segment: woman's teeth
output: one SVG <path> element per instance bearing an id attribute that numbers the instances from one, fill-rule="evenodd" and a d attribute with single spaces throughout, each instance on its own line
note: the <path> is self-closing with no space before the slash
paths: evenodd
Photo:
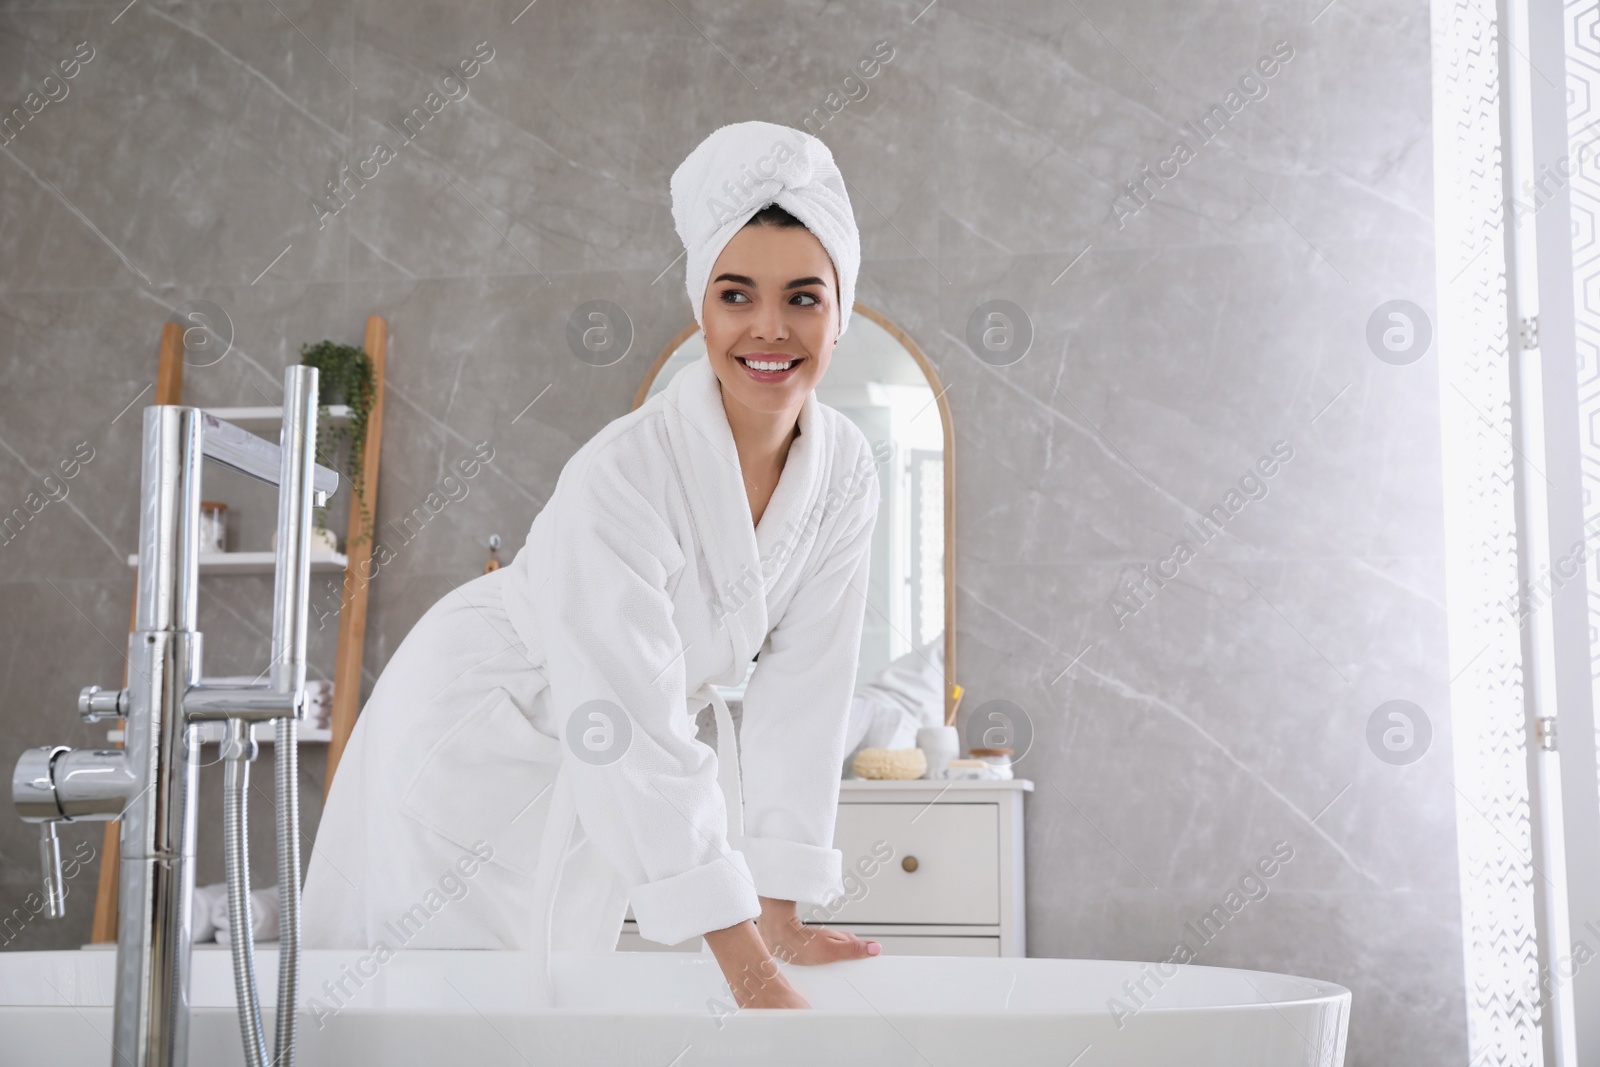
<path id="1" fill-rule="evenodd" d="M 750 360 L 739 357 L 742 362 L 753 369 L 765 371 L 781 371 L 789 369 L 797 361 L 793 360 L 781 362 Z"/>

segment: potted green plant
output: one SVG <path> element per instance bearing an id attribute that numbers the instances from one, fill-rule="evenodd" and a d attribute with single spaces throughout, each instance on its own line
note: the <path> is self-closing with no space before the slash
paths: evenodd
<path id="1" fill-rule="evenodd" d="M 342 443 L 349 443 L 345 472 L 353 494 L 353 506 L 359 508 L 360 522 L 355 544 L 362 544 L 372 535 L 372 518 L 367 503 L 363 478 L 368 419 L 375 399 L 372 360 L 362 348 L 325 340 L 319 343 L 302 345 L 302 362 L 319 370 L 318 460 L 328 466 L 334 466 L 333 458 Z M 350 419 L 342 425 L 334 425 L 329 416 L 329 406 L 341 403 L 350 406 Z M 315 522 L 317 530 L 325 530 L 325 508 L 315 508 Z"/>

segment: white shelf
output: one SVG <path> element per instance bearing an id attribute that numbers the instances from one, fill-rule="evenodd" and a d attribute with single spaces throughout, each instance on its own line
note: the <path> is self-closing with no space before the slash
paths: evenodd
<path id="1" fill-rule="evenodd" d="M 302 744 L 328 744 L 331 740 L 331 729 L 321 729 L 310 727 L 302 723 L 298 735 L 298 741 Z M 216 743 L 222 740 L 226 727 L 225 723 L 219 721 L 199 723 L 201 743 Z M 257 722 L 252 727 L 255 740 L 258 744 L 273 744 L 275 739 L 275 724 L 270 722 Z M 116 744 L 126 743 L 125 732 L 120 729 L 107 730 L 107 741 Z"/>
<path id="2" fill-rule="evenodd" d="M 250 407 L 209 407 L 202 409 L 218 418 L 254 432 L 276 429 L 282 425 L 282 407 L 268 406 Z M 341 424 L 350 420 L 350 409 L 348 405 L 329 405 L 326 424 Z"/>
<path id="3" fill-rule="evenodd" d="M 199 553 L 199 569 L 202 574 L 247 575 L 273 574 L 277 557 L 274 551 L 249 551 L 245 552 Z M 346 555 L 341 553 L 311 552 L 310 557 L 310 570 L 316 572 L 345 570 L 348 562 Z M 134 567 L 138 565 L 137 553 L 128 556 L 128 564 Z"/>
<path id="4" fill-rule="evenodd" d="M 941 794 L 946 795 L 979 792 L 1032 792 L 1035 786 L 1029 779 L 934 779 L 878 780 L 857 778 L 840 780 L 841 800 L 849 794 Z"/>
<path id="5" fill-rule="evenodd" d="M 949 789 L 951 793 L 977 789 L 1018 789 L 1025 793 L 1034 792 L 1034 783 L 1025 777 L 898 777 L 844 777 L 837 782 L 841 790 L 858 790 L 869 793 L 889 793 L 923 789 Z"/>

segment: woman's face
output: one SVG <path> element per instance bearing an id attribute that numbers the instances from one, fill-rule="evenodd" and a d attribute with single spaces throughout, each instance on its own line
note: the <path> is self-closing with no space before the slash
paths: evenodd
<path id="1" fill-rule="evenodd" d="M 803 226 L 781 227 L 758 224 L 744 227 L 728 242 L 713 265 L 702 307 L 703 328 L 711 364 L 721 382 L 725 404 L 730 399 L 752 411 L 770 414 L 798 413 L 807 395 L 819 384 L 829 364 L 837 333 L 837 278 L 829 255 L 814 234 Z M 744 359 L 770 364 L 792 364 L 783 371 L 763 371 L 746 365 Z"/>

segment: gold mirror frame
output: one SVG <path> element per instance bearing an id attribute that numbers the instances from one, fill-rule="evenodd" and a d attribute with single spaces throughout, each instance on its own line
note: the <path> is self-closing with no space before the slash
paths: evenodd
<path id="1" fill-rule="evenodd" d="M 925 354 L 909 335 L 883 314 L 858 301 L 853 306 L 853 313 L 870 319 L 896 339 L 916 361 L 929 383 L 940 411 L 943 435 L 944 499 L 945 666 L 945 723 L 953 725 L 956 708 L 956 696 L 953 675 L 956 653 L 954 552 L 954 438 L 952 417 L 945 395 L 946 390 Z M 652 363 L 638 389 L 630 410 L 636 409 L 645 402 L 652 384 L 665 364 L 684 342 L 700 331 L 699 324 L 691 322 L 668 343 Z"/>

